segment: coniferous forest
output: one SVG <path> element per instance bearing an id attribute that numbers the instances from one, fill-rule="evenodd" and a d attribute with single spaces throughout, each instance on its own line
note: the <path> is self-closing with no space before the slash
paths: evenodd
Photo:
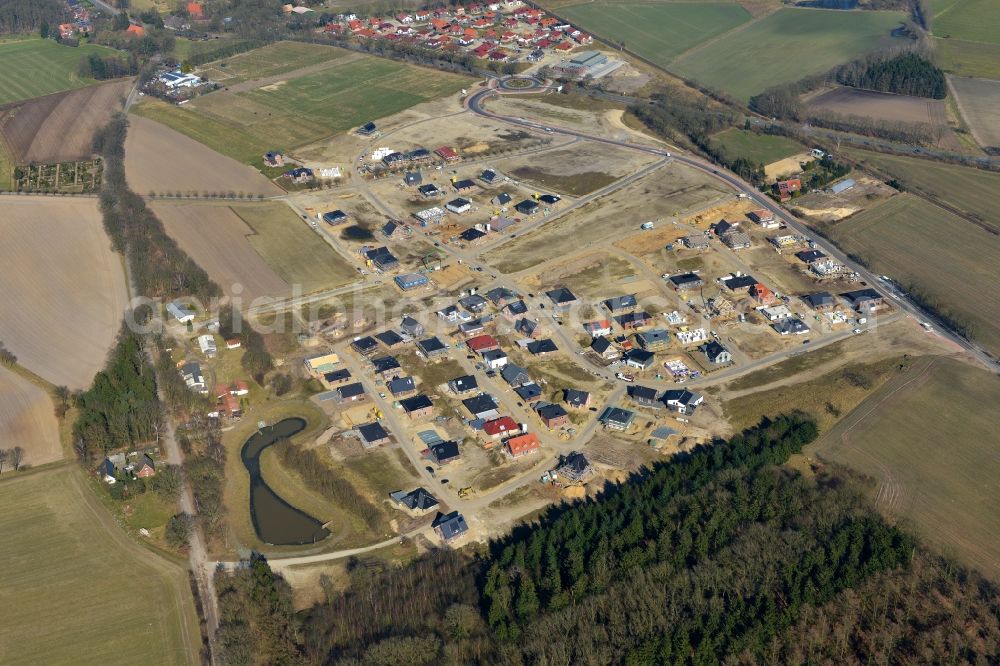
<path id="1" fill-rule="evenodd" d="M 814 422 L 796 416 L 779 418 L 731 438 L 692 451 L 609 488 L 597 499 L 552 508 L 546 515 L 477 553 L 436 550 L 402 567 L 373 572 L 362 566 L 352 567 L 348 589 L 327 586 L 327 601 L 293 615 L 284 582 L 263 574 L 267 564 L 258 557 L 236 574 L 219 574 L 224 595 L 220 639 L 228 663 L 377 664 L 614 664 L 786 663 L 811 659 L 838 663 L 988 661 L 1000 644 L 997 590 L 974 575 L 925 553 L 908 534 L 883 520 L 862 497 L 855 482 L 824 471 L 807 477 L 782 465 L 817 435 Z M 273 623 L 251 606 L 262 594 L 278 615 Z M 875 612 L 867 601 L 875 597 L 885 601 Z M 940 613 L 942 603 L 952 604 L 950 612 Z M 973 623 L 978 632 L 960 631 Z"/>

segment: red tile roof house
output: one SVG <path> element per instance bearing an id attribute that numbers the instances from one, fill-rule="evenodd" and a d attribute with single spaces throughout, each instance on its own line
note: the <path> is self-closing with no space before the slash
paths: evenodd
<path id="1" fill-rule="evenodd" d="M 484 433 L 494 440 L 502 439 L 510 436 L 519 434 L 521 431 L 520 426 L 511 416 L 505 416 L 485 422 L 483 426 Z"/>
<path id="2" fill-rule="evenodd" d="M 778 194 L 780 201 L 786 201 L 790 199 L 792 194 L 793 193 L 801 190 L 802 185 L 801 180 L 797 178 L 793 178 L 785 181 L 780 181 L 775 183 L 774 188 L 775 192 Z"/>
<path id="3" fill-rule="evenodd" d="M 475 353 L 481 354 L 484 352 L 494 350 L 498 350 L 500 346 L 498 341 L 490 335 L 482 335 L 471 338 L 465 342 L 469 350 Z"/>
<path id="4" fill-rule="evenodd" d="M 524 456 L 539 450 L 540 444 L 537 436 L 533 433 L 530 433 L 509 439 L 505 444 L 505 448 L 510 456 L 516 458 Z"/>
<path id="5" fill-rule="evenodd" d="M 200 20 L 204 18 L 204 9 L 202 4 L 197 2 L 188 2 L 186 6 L 187 12 L 190 18 L 196 20 Z"/>
<path id="6" fill-rule="evenodd" d="M 448 146 L 443 146 L 436 149 L 434 153 L 443 159 L 450 162 L 459 160 L 460 158 L 454 149 Z"/>
<path id="7" fill-rule="evenodd" d="M 772 291 L 764 285 L 760 283 L 757 283 L 750 288 L 749 293 L 750 297 L 756 302 L 761 305 L 769 306 L 777 302 L 777 299 Z"/>

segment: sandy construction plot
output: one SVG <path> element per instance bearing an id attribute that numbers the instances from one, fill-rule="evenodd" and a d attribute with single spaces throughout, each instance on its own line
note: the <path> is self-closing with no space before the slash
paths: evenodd
<path id="1" fill-rule="evenodd" d="M 967 123 L 975 140 L 985 149 L 990 147 L 995 151 L 1000 151 L 1000 81 L 974 78 L 966 78 L 949 76 L 948 80 L 956 96 L 960 112 Z"/>
<path id="2" fill-rule="evenodd" d="M 836 87 L 808 100 L 809 111 L 827 111 L 839 114 L 861 116 L 890 121 L 896 121 L 942 125 L 948 125 L 943 101 L 910 96 L 900 95 L 842 87 Z"/>
<path id="3" fill-rule="evenodd" d="M 129 118 L 130 125 L 126 142 L 126 176 L 131 188 L 139 194 L 172 192 L 195 193 L 245 193 L 269 196 L 282 194 L 282 190 L 252 168 L 220 154 L 192 139 L 157 122 L 132 114 Z"/>
<path id="4" fill-rule="evenodd" d="M 127 302 L 127 291 L 120 257 L 111 250 L 110 242 L 104 232 L 96 199 L 21 198 L 3 197 L 0 201 L 0 264 L 5 268 L 0 274 L 0 301 L 3 305 L 0 321 L 0 339 L 15 354 L 22 365 L 54 384 L 77 388 L 87 387 L 103 364 L 118 331 Z"/>
<path id="5" fill-rule="evenodd" d="M 11 371 L 0 367 L 0 440 L 5 448 L 20 446 L 26 451 L 24 463 L 32 465 L 37 465 L 62 459 L 62 452 L 59 437 L 58 424 L 53 411 L 53 403 L 45 391 Z"/>
<path id="6" fill-rule="evenodd" d="M 52 95 L 0 108 L 0 132 L 18 163 L 51 163 L 89 159 L 93 154 L 93 139 L 95 131 L 107 123 L 115 112 L 119 111 L 132 85 L 131 78 L 110 83 Z"/>
<path id="7" fill-rule="evenodd" d="M 231 296 L 235 285 L 242 285 L 241 295 L 246 300 L 266 295 L 277 296 L 288 294 L 290 287 L 255 251 L 248 238 L 254 231 L 226 205 L 211 203 L 186 203 L 155 201 L 151 207 L 164 224 L 169 235 Z"/>

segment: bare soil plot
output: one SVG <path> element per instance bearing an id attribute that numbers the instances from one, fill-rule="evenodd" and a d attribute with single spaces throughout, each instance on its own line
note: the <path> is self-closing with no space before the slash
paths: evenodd
<path id="1" fill-rule="evenodd" d="M 778 180 L 784 178 L 800 173 L 802 170 L 802 164 L 810 161 L 814 159 L 808 152 L 803 152 L 790 157 L 785 158 L 769 164 L 765 165 L 765 176 L 768 181 Z"/>
<path id="2" fill-rule="evenodd" d="M 528 118 L 542 122 L 608 136 L 620 140 L 640 139 L 640 142 L 652 144 L 657 142 L 621 124 L 622 106 L 578 95 L 548 94 L 527 94 L 522 96 L 503 95 L 488 101 L 487 106 L 491 111 L 504 115 Z"/>
<path id="3" fill-rule="evenodd" d="M 792 209 L 799 217 L 821 222 L 834 222 L 877 205 L 880 202 L 894 195 L 896 191 L 879 180 L 859 173 L 852 176 L 856 183 L 855 187 L 838 194 L 825 190 L 807 194 L 795 199 Z"/>
<path id="4" fill-rule="evenodd" d="M 505 272 L 520 271 L 552 258 L 567 254 L 579 248 L 606 243 L 625 232 L 638 228 L 643 222 L 665 217 L 676 217 L 688 211 L 713 205 L 731 196 L 723 187 L 710 177 L 678 164 L 668 164 L 645 177 L 610 194 L 590 202 L 507 243 L 486 253 L 484 260 Z"/>
<path id="5" fill-rule="evenodd" d="M 130 115 L 130 125 L 126 141 L 126 177 L 131 188 L 141 194 L 154 193 L 241 193 L 267 196 L 280 195 L 283 191 L 252 168 L 214 151 L 199 142 L 164 125 L 143 117 Z"/>
<path id="6" fill-rule="evenodd" d="M 58 423 L 54 414 L 54 406 L 48 394 L 36 385 L 5 368 L 0 368 L 0 440 L 6 448 L 21 446 L 26 452 L 24 462 L 34 466 L 61 459 L 63 455 L 60 442 Z"/>
<path id="7" fill-rule="evenodd" d="M 168 233 L 222 288 L 227 295 L 240 295 L 246 303 L 260 296 L 283 296 L 290 292 L 290 285 L 269 266 L 254 248 L 249 239 L 255 232 L 229 206 L 219 203 L 194 203 L 163 201 L 153 201 L 152 208 L 164 225 Z"/>
<path id="8" fill-rule="evenodd" d="M 979 145 L 990 152 L 1000 152 L 1000 81 L 949 76 L 949 82 L 956 96 L 959 109 L 973 136 Z"/>
<path id="9" fill-rule="evenodd" d="M 807 108 L 812 111 L 827 111 L 839 114 L 863 116 L 885 120 L 946 126 L 947 119 L 944 101 L 843 87 L 836 87 L 807 98 Z"/>
<path id="10" fill-rule="evenodd" d="M 1000 515 L 996 510 L 999 494 L 996 480 L 1000 465 L 996 450 L 998 429 L 994 411 L 987 407 L 1000 401 L 1000 380 L 996 375 L 954 360 L 934 357 L 917 360 L 908 371 L 889 382 L 863 402 L 823 438 L 808 448 L 807 452 L 850 466 L 879 480 L 874 499 L 884 514 L 911 522 L 919 532 L 946 555 L 956 557 L 993 578 L 1000 576 Z"/>
<path id="11" fill-rule="evenodd" d="M 10 149 L 13 158 L 18 164 L 65 162 L 87 159 L 93 155 L 93 138 L 96 130 L 108 123 L 113 114 L 119 111 L 132 85 L 132 79 L 127 79 L 34 99 L 29 101 L 0 107 L 0 133 Z"/>
<path id="12" fill-rule="evenodd" d="M 104 232 L 96 199 L 17 198 L 5 197 L 0 204 L 4 214 L 0 218 L 0 264 L 6 268 L 0 274 L 0 293 L 3 299 L 3 315 L 0 319 L 0 339 L 16 355 L 23 366 L 54 384 L 77 388 L 87 387 L 101 367 L 120 327 L 127 300 L 127 292 L 121 258 L 110 249 L 110 242 Z"/>
<path id="13" fill-rule="evenodd" d="M 577 142 L 567 147 L 499 161 L 494 165 L 503 173 L 515 178 L 527 181 L 539 188 L 573 196 L 582 196 L 602 188 L 657 160 L 654 156 L 627 149 L 595 144 L 591 142 Z"/>

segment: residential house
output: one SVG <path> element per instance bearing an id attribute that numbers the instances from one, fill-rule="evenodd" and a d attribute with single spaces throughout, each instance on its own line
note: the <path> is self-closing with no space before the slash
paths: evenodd
<path id="1" fill-rule="evenodd" d="M 422 174 L 418 171 L 405 172 L 403 180 L 405 185 L 410 186 L 419 186 L 422 182 Z"/>
<path id="2" fill-rule="evenodd" d="M 645 407 L 658 408 L 662 406 L 658 399 L 658 394 L 656 389 L 640 385 L 630 385 L 627 390 L 629 397 L 638 404 Z"/>
<path id="3" fill-rule="evenodd" d="M 454 441 L 444 441 L 430 446 L 429 451 L 431 459 L 439 465 L 443 465 L 453 461 L 460 457 L 460 452 L 458 442 Z"/>
<path id="4" fill-rule="evenodd" d="M 279 167 L 284 166 L 284 156 L 281 152 L 269 151 L 263 155 L 263 160 L 266 167 Z"/>
<path id="5" fill-rule="evenodd" d="M 432 414 L 433 408 L 433 404 L 430 398 L 422 393 L 399 401 L 400 405 L 411 420 L 415 420 L 428 417 Z"/>
<path id="6" fill-rule="evenodd" d="M 698 274 L 691 272 L 670 276 L 669 281 L 676 291 L 688 291 L 700 288 L 704 283 L 701 277 Z"/>
<path id="7" fill-rule="evenodd" d="M 454 149 L 448 146 L 443 146 L 434 150 L 434 153 L 446 161 L 449 162 L 457 161 L 461 159 L 460 157 Z"/>
<path id="8" fill-rule="evenodd" d="M 487 233 L 475 227 L 471 227 L 466 229 L 459 234 L 459 238 L 463 241 L 470 244 L 481 242 L 487 237 Z"/>
<path id="9" fill-rule="evenodd" d="M 448 381 L 447 385 L 450 390 L 457 395 L 465 395 L 478 390 L 478 382 L 475 376 L 471 375 L 465 375 Z"/>
<path id="10" fill-rule="evenodd" d="M 471 179 L 460 179 L 462 180 L 453 181 L 452 185 L 455 191 L 460 193 L 472 191 L 476 189 L 476 183 Z"/>
<path id="11" fill-rule="evenodd" d="M 436 533 L 447 543 L 457 539 L 468 532 L 468 526 L 462 514 L 457 511 L 445 515 L 439 513 L 433 522 L 432 526 Z"/>
<path id="12" fill-rule="evenodd" d="M 482 358 L 484 363 L 489 369 L 498 370 L 504 367 L 508 362 L 508 357 L 502 350 L 491 350 L 483 353 Z"/>
<path id="13" fill-rule="evenodd" d="M 528 312 L 528 307 L 523 300 L 516 300 L 506 305 L 503 309 L 503 315 L 510 320 L 514 320 Z"/>
<path id="14" fill-rule="evenodd" d="M 501 377 L 511 386 L 516 388 L 530 382 L 530 377 L 526 369 L 509 362 L 500 371 Z"/>
<path id="15" fill-rule="evenodd" d="M 585 455 L 579 452 L 571 452 L 570 454 L 561 456 L 554 471 L 557 477 L 566 479 L 575 482 L 580 482 L 587 478 L 593 474 L 593 469 Z"/>
<path id="16" fill-rule="evenodd" d="M 675 411 L 681 414 L 689 415 L 693 413 L 697 407 L 703 402 L 703 396 L 686 389 L 679 390 L 672 389 L 665 391 L 661 399 L 668 409 Z"/>
<path id="17" fill-rule="evenodd" d="M 337 388 L 336 392 L 340 402 L 356 402 L 365 400 L 367 398 L 363 385 L 359 382 L 343 385 Z"/>
<path id="18" fill-rule="evenodd" d="M 156 473 L 155 464 L 151 457 L 147 454 L 141 454 L 132 466 L 131 473 L 137 478 L 148 478 L 154 476 Z"/>
<path id="19" fill-rule="evenodd" d="M 517 294 L 508 288 L 502 287 L 497 287 L 486 292 L 486 298 L 498 308 L 502 308 L 517 299 Z"/>
<path id="20" fill-rule="evenodd" d="M 802 296 L 801 299 L 804 303 L 814 310 L 820 312 L 830 311 L 836 308 L 836 299 L 828 292 L 817 292 Z"/>
<path id="21" fill-rule="evenodd" d="M 400 335 L 393 330 L 392 329 L 379 333 L 374 336 L 379 342 L 389 349 L 395 349 L 403 345 L 405 341 Z"/>
<path id="22" fill-rule="evenodd" d="M 340 225 L 348 221 L 348 215 L 343 211 L 339 209 L 323 213 L 322 216 L 323 221 L 332 226 Z"/>
<path id="23" fill-rule="evenodd" d="M 798 318 L 791 317 L 772 322 L 772 328 L 782 336 L 791 334 L 794 335 L 802 335 L 808 333 L 810 329 L 807 325 Z"/>
<path id="24" fill-rule="evenodd" d="M 309 373 L 315 375 L 332 371 L 339 362 L 339 355 L 330 351 L 329 353 L 323 353 L 311 356 L 303 360 L 306 368 Z"/>
<path id="25" fill-rule="evenodd" d="M 217 348 L 214 336 L 207 334 L 198 336 L 197 342 L 202 353 L 208 358 L 215 358 L 217 354 Z"/>
<path id="26" fill-rule="evenodd" d="M 693 234 L 682 237 L 681 240 L 685 247 L 689 249 L 703 250 L 709 248 L 710 245 L 709 240 L 704 234 Z"/>
<path id="27" fill-rule="evenodd" d="M 611 342 L 607 337 L 598 337 L 593 339 L 590 348 L 602 358 L 606 360 L 616 360 L 620 355 L 619 350 Z"/>
<path id="28" fill-rule="evenodd" d="M 821 251 L 813 249 L 811 250 L 805 250 L 797 252 L 795 256 L 804 263 L 808 264 L 812 264 L 825 258 L 827 255 Z"/>
<path id="29" fill-rule="evenodd" d="M 207 386 L 199 363 L 195 361 L 189 361 L 181 364 L 179 369 L 181 376 L 189 390 L 196 391 L 200 393 L 207 393 Z"/>
<path id="30" fill-rule="evenodd" d="M 502 439 L 521 433 L 521 426 L 511 416 L 504 416 L 486 421 L 483 425 L 483 429 L 484 433 L 494 439 Z"/>
<path id="31" fill-rule="evenodd" d="M 643 350 L 655 352 L 664 350 L 668 347 L 670 340 L 670 335 L 668 331 L 663 329 L 652 329 L 648 331 L 636 334 L 636 341 Z"/>
<path id="32" fill-rule="evenodd" d="M 883 296 L 878 292 L 871 288 L 858 290 L 840 294 L 848 303 L 852 308 L 859 312 L 872 311 L 878 308 L 883 302 Z"/>
<path id="33" fill-rule="evenodd" d="M 328 372 L 322 376 L 322 380 L 327 387 L 332 388 L 347 383 L 351 378 L 350 370 L 344 369 L 334 371 Z"/>
<path id="34" fill-rule="evenodd" d="M 753 222 L 766 229 L 778 228 L 780 224 L 775 218 L 774 214 L 770 210 L 764 209 L 757 209 L 749 213 L 748 216 Z"/>
<path id="35" fill-rule="evenodd" d="M 400 328 L 404 333 L 412 338 L 418 337 L 424 334 L 425 330 L 423 325 L 412 317 L 408 316 L 404 316 L 401 322 Z"/>
<path id="36" fill-rule="evenodd" d="M 397 399 L 407 397 L 416 393 L 416 386 L 412 377 L 396 377 L 387 381 L 386 385 L 392 396 Z"/>
<path id="37" fill-rule="evenodd" d="M 99 472 L 101 475 L 104 482 L 111 485 L 117 482 L 118 468 L 115 463 L 109 458 L 105 458 L 99 468 Z"/>
<path id="38" fill-rule="evenodd" d="M 399 266 L 399 260 L 384 246 L 367 250 L 365 254 L 366 259 L 379 270 L 384 271 L 393 270 Z"/>
<path id="39" fill-rule="evenodd" d="M 538 322 L 526 318 L 521 318 L 515 322 L 514 328 L 516 332 L 528 338 L 535 338 L 540 332 Z M 529 345 L 529 351 L 531 350 Z"/>
<path id="40" fill-rule="evenodd" d="M 514 391 L 522 401 L 529 403 L 533 403 L 540 400 L 542 392 L 540 386 L 533 382 L 527 382 L 515 388 Z"/>
<path id="41" fill-rule="evenodd" d="M 608 298 L 603 303 L 606 308 L 613 313 L 618 313 L 632 311 L 637 307 L 637 301 L 634 294 Z"/>
<path id="42" fill-rule="evenodd" d="M 564 390 L 564 400 L 568 407 L 575 409 L 585 409 L 589 407 L 591 403 L 591 395 L 589 392 L 568 388 Z"/>
<path id="43" fill-rule="evenodd" d="M 390 498 L 395 502 L 403 507 L 413 515 L 418 516 L 425 515 L 430 511 L 436 509 L 439 505 L 439 501 L 428 491 L 422 487 L 420 487 L 406 494 L 401 491 L 390 493 Z"/>
<path id="44" fill-rule="evenodd" d="M 608 430 L 626 431 L 631 425 L 635 416 L 634 412 L 616 407 L 609 407 L 601 416 L 599 420 Z"/>
<path id="45" fill-rule="evenodd" d="M 484 169 L 479 175 L 479 179 L 488 185 L 492 185 L 499 180 L 499 175 L 495 171 L 491 169 Z"/>
<path id="46" fill-rule="evenodd" d="M 546 205 L 551 206 L 559 202 L 562 198 L 557 195 L 551 194 L 543 194 L 538 197 L 539 202 Z"/>
<path id="47" fill-rule="evenodd" d="M 486 320 L 479 318 L 469 322 L 461 323 L 459 326 L 459 332 L 465 336 L 476 336 L 481 334 L 485 329 Z"/>
<path id="48" fill-rule="evenodd" d="M 752 246 L 752 242 L 751 238 L 746 232 L 739 230 L 727 232 L 722 238 L 722 243 L 732 250 L 737 250 L 749 248 Z"/>
<path id="49" fill-rule="evenodd" d="M 484 297 L 478 294 L 471 294 L 460 299 L 458 304 L 468 311 L 474 313 L 478 313 L 484 310 L 488 302 Z"/>
<path id="50" fill-rule="evenodd" d="M 597 338 L 610 335 L 612 331 L 612 322 L 609 320 L 598 320 L 584 323 L 583 326 L 586 332 L 593 338 Z"/>
<path id="51" fill-rule="evenodd" d="M 625 330 L 634 330 L 648 325 L 651 321 L 651 316 L 647 313 L 643 311 L 637 311 L 614 317 L 618 324 Z"/>
<path id="52" fill-rule="evenodd" d="M 700 349 L 705 355 L 709 362 L 716 365 L 724 365 L 732 362 L 732 356 L 730 352 L 717 341 L 711 341 L 703 345 Z"/>
<path id="53" fill-rule="evenodd" d="M 438 338 L 435 336 L 417 342 L 418 353 L 428 360 L 439 358 L 446 356 L 449 348 Z"/>
<path id="54" fill-rule="evenodd" d="M 795 192 L 800 191 L 802 186 L 801 180 L 798 178 L 794 178 L 783 181 L 778 181 L 773 185 L 773 189 L 780 201 L 784 202 L 789 200 Z"/>
<path id="55" fill-rule="evenodd" d="M 569 418 L 567 412 L 560 405 L 553 403 L 539 403 L 534 409 L 545 426 L 551 429 L 560 427 L 568 423 Z"/>
<path id="56" fill-rule="evenodd" d="M 441 190 L 437 186 L 432 183 L 428 183 L 418 187 L 418 191 L 423 197 L 428 198 L 432 198 L 437 196 L 441 194 Z"/>
<path id="57" fill-rule="evenodd" d="M 365 336 L 355 339 L 351 344 L 351 348 L 363 356 L 370 356 L 378 351 L 379 347 L 378 342 L 373 336 Z"/>
<path id="58" fill-rule="evenodd" d="M 482 393 L 480 394 L 463 400 L 463 404 L 473 417 L 477 419 L 490 419 L 499 416 L 498 406 L 494 398 L 489 393 Z"/>
<path id="59" fill-rule="evenodd" d="M 778 300 L 774 293 L 767 287 L 761 283 L 758 282 L 749 289 L 749 295 L 758 305 L 769 306 L 775 304 Z"/>
<path id="60" fill-rule="evenodd" d="M 728 233 L 732 232 L 738 229 L 740 223 L 738 221 L 730 222 L 723 219 L 711 226 L 712 230 L 718 238 L 722 238 Z"/>
<path id="61" fill-rule="evenodd" d="M 536 214 L 539 210 L 541 206 L 535 201 L 530 199 L 526 199 L 515 205 L 515 210 L 522 215 L 529 216 Z"/>
<path id="62" fill-rule="evenodd" d="M 578 301 L 577 297 L 568 288 L 560 287 L 553 290 L 546 292 L 546 295 L 557 309 L 565 309 Z"/>
<path id="63" fill-rule="evenodd" d="M 536 356 L 545 356 L 555 352 L 559 349 L 551 339 L 547 338 L 540 340 L 535 340 L 527 345 L 527 350 L 532 354 Z"/>
<path id="64" fill-rule="evenodd" d="M 504 446 L 508 454 L 515 459 L 538 451 L 540 447 L 540 442 L 537 436 L 533 433 L 528 433 L 507 439 Z"/>
<path id="65" fill-rule="evenodd" d="M 772 322 L 777 321 L 791 317 L 793 315 L 786 305 L 779 305 L 768 307 L 763 307 L 758 310 L 768 321 Z"/>
<path id="66" fill-rule="evenodd" d="M 390 443 L 390 435 L 378 421 L 360 425 L 357 429 L 360 439 L 364 448 L 368 449 Z"/>
<path id="67" fill-rule="evenodd" d="M 195 312 L 190 309 L 180 302 L 175 300 L 166 305 L 166 309 L 169 315 L 173 317 L 177 321 L 182 324 L 186 324 L 193 321 L 195 317 Z"/>
<path id="68" fill-rule="evenodd" d="M 500 347 L 499 343 L 493 336 L 487 335 L 479 335 L 466 340 L 466 346 L 470 351 L 481 355 L 488 351 L 498 350 Z"/>
<path id="69" fill-rule="evenodd" d="M 739 272 L 735 272 L 727 276 L 720 278 L 719 282 L 727 289 L 734 293 L 746 293 L 755 285 L 759 283 L 753 276 Z"/>

